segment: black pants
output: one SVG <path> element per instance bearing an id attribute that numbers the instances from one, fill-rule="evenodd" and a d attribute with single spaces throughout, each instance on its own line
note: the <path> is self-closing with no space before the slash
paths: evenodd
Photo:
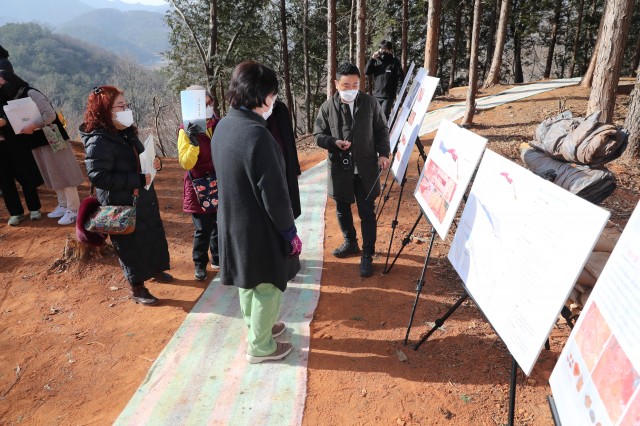
<path id="1" fill-rule="evenodd" d="M 359 175 L 354 175 L 354 192 L 359 216 L 361 221 L 362 247 L 364 255 L 373 255 L 375 251 L 375 247 L 377 227 L 375 213 L 375 201 L 373 197 L 366 199 L 368 192 L 370 188 L 364 188 L 363 182 Z M 345 239 L 355 241 L 356 235 L 351 208 L 351 204 L 337 200 L 336 201 L 337 217 L 339 225 Z"/>
<path id="2" fill-rule="evenodd" d="M 20 199 L 15 179 L 2 173 L 0 177 L 0 187 L 5 204 L 11 216 L 16 216 L 24 213 L 24 209 Z M 27 207 L 30 211 L 35 211 L 41 209 L 41 204 L 39 199 L 37 187 L 26 185 L 22 185 L 22 189 Z"/>
<path id="3" fill-rule="evenodd" d="M 376 98 L 378 101 L 384 113 L 386 119 L 388 120 L 395 100 L 395 98 Z"/>
<path id="4" fill-rule="evenodd" d="M 219 265 L 218 243 L 217 212 L 214 213 L 192 214 L 192 218 L 195 229 L 193 243 L 193 248 L 192 255 L 194 263 L 198 266 L 206 267 L 209 262 L 208 252 L 210 251 L 212 263 Z"/>

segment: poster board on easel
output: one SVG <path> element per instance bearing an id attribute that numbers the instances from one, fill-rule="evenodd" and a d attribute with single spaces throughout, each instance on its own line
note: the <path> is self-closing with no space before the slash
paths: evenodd
<path id="1" fill-rule="evenodd" d="M 402 183 L 409 159 L 420 127 L 439 82 L 438 78 L 427 76 L 425 72 L 419 72 L 415 79 L 417 86 L 417 92 L 411 108 L 405 122 L 400 121 L 396 124 L 402 126 L 400 133 L 393 164 L 391 169 L 398 184 Z"/>
<path id="2" fill-rule="evenodd" d="M 589 424 L 616 425 L 632 425 L 640 423 L 640 310 L 640 244 L 640 207 L 637 205 L 600 276 L 565 346 L 549 380 L 554 397 L 555 405 L 562 424 L 566 425 Z"/>
<path id="3" fill-rule="evenodd" d="M 607 211 L 537 176 L 520 166 L 487 149 L 481 162 L 451 245 L 448 258 L 465 285 L 466 290 L 483 312 L 525 374 L 529 375 L 564 303 L 606 223 L 609 216 Z"/>
<path id="4" fill-rule="evenodd" d="M 419 68 L 403 101 L 402 106 L 399 111 L 398 116 L 390 130 L 390 152 L 394 152 L 396 146 L 398 142 L 403 127 L 410 114 L 413 103 L 420 87 L 420 82 L 426 74 L 426 70 L 423 68 Z"/>
<path id="5" fill-rule="evenodd" d="M 392 126 L 400 105 L 403 103 L 403 97 L 409 82 L 412 76 L 415 65 L 414 62 L 412 62 L 404 78 L 399 92 L 389 116 L 388 120 L 389 126 Z"/>
<path id="6" fill-rule="evenodd" d="M 414 196 L 429 221 L 437 232 L 441 239 L 445 239 L 454 218 L 487 143 L 486 139 L 447 120 L 442 120 L 440 124 L 414 192 Z"/>

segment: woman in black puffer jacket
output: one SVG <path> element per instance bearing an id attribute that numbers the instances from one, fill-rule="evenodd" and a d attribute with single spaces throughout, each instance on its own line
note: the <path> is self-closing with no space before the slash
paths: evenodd
<path id="1" fill-rule="evenodd" d="M 145 149 L 137 136 L 137 131 L 133 124 L 132 114 L 121 91 L 113 86 L 102 86 L 93 89 L 89 97 L 83 123 L 80 128 L 86 154 L 85 161 L 88 177 L 91 183 L 97 190 L 97 197 L 101 205 L 134 205 L 134 190 L 139 191 L 136 203 L 136 229 L 132 234 L 110 236 L 126 278 L 131 285 L 133 298 L 136 303 L 151 305 L 157 303 L 158 299 L 153 296 L 144 285 L 145 280 L 153 279 L 160 282 L 172 281 L 172 276 L 163 271 L 170 269 L 168 246 L 160 215 L 157 197 L 152 182 L 148 190 L 144 187 L 150 183 L 150 175 L 145 175 L 140 172 L 138 155 Z M 158 158 L 153 165 L 158 170 L 162 168 Z"/>

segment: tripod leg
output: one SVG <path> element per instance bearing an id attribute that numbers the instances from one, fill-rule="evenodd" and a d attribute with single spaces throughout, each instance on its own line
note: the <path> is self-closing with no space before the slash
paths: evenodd
<path id="1" fill-rule="evenodd" d="M 516 391 L 516 387 L 517 371 L 518 365 L 514 357 L 512 355 L 512 363 L 510 380 L 509 399 L 509 404 L 508 425 L 513 426 L 514 424 L 515 405 Z"/>
<path id="2" fill-rule="evenodd" d="M 390 193 L 395 183 L 395 179 L 392 179 L 391 184 L 390 184 L 386 194 L 385 195 L 380 197 L 382 200 L 382 205 L 381 203 L 380 208 L 377 212 L 376 221 L 378 221 L 386 204 L 390 197 Z"/>
<path id="3" fill-rule="evenodd" d="M 406 181 L 406 177 L 403 177 L 402 183 L 400 189 L 394 220 L 393 220 L 391 225 L 392 227 L 392 231 L 389 242 L 385 265 L 385 270 L 386 270 L 390 256 L 390 252 L 393 241 L 394 236 L 396 227 L 398 223 L 399 210 L 400 208 L 403 192 Z"/>
<path id="4" fill-rule="evenodd" d="M 465 292 L 461 298 L 447 311 L 443 317 L 436 320 L 434 326 L 418 343 L 414 345 L 413 349 L 416 350 L 439 328 L 441 327 L 449 316 L 453 314 L 462 303 L 468 298 L 468 294 Z"/>
<path id="5" fill-rule="evenodd" d="M 391 170 L 391 166 L 387 169 L 387 173 L 384 180 L 383 185 L 382 183 L 380 194 L 383 195 L 387 185 Z M 381 196 L 377 200 L 376 204 L 375 211 L 376 218 L 378 218 L 378 212 L 381 206 L 381 200 L 385 197 Z"/>
<path id="6" fill-rule="evenodd" d="M 410 243 L 410 238 L 416 228 L 422 217 L 422 212 L 415 222 L 413 226 L 407 235 L 402 241 L 402 244 L 398 252 L 392 262 L 387 269 L 387 265 L 385 265 L 385 269 L 382 273 L 389 273 L 395 263 L 402 252 L 405 246 Z M 431 251 L 431 247 L 433 243 L 433 238 L 429 249 L 429 253 Z"/>
<path id="7" fill-rule="evenodd" d="M 409 334 L 411 329 L 420 295 L 422 290 L 430 256 L 431 251 L 433 244 L 435 236 L 435 229 L 432 229 L 432 235 L 429 248 L 423 266 L 420 277 L 417 282 L 416 295 L 411 314 L 404 341 L 404 345 L 407 345 Z"/>
<path id="8" fill-rule="evenodd" d="M 562 310 L 561 311 L 561 315 L 565 320 L 570 328 L 571 329 L 573 329 L 574 325 L 573 321 L 571 317 L 571 312 L 567 306 L 563 306 Z"/>

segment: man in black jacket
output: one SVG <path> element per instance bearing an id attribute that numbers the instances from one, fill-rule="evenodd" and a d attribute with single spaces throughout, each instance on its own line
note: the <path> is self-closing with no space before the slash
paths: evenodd
<path id="1" fill-rule="evenodd" d="M 337 92 L 321 105 L 314 127 L 314 135 L 317 145 L 327 150 L 329 159 L 328 164 L 330 176 L 328 183 L 328 195 L 336 200 L 337 218 L 344 237 L 344 243 L 332 253 L 340 258 L 360 252 L 356 236 L 351 209 L 351 205 L 356 202 L 361 223 L 363 250 L 360 266 L 360 275 L 366 277 L 373 274 L 372 257 L 375 251 L 376 233 L 376 219 L 374 209 L 374 200 L 380 194 L 379 169 L 389 168 L 389 134 L 387 124 L 380 106 L 374 98 L 358 90 L 360 73 L 355 65 L 346 62 L 338 67 L 335 81 Z"/>
<path id="2" fill-rule="evenodd" d="M 397 94 L 398 89 L 401 85 L 404 77 L 403 71 L 400 62 L 393 56 L 392 51 L 393 46 L 391 42 L 383 39 L 379 46 L 379 50 L 374 53 L 365 68 L 365 75 L 373 75 L 374 81 L 374 89 L 373 94 L 380 104 L 384 112 L 386 118 L 388 119 Z"/>

